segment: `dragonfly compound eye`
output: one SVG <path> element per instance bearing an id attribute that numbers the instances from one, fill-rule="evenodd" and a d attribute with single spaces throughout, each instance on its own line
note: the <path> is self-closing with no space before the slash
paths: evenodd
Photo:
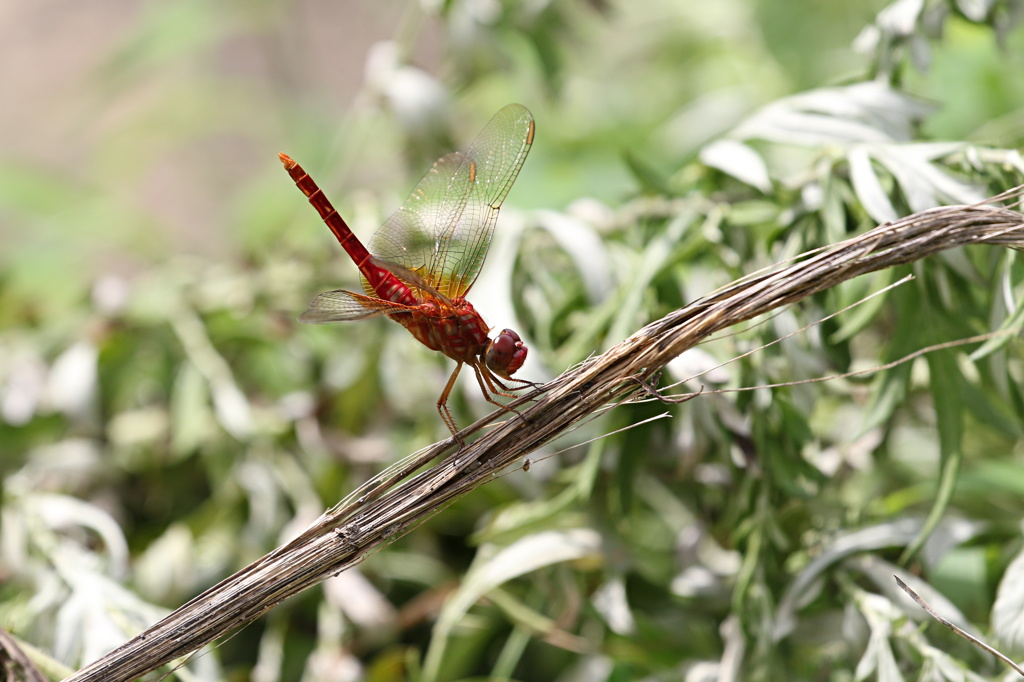
<path id="1" fill-rule="evenodd" d="M 485 354 L 485 362 L 487 367 L 499 375 L 507 378 L 521 367 L 525 361 L 528 350 L 517 333 L 509 329 L 504 329 L 489 345 Z"/>

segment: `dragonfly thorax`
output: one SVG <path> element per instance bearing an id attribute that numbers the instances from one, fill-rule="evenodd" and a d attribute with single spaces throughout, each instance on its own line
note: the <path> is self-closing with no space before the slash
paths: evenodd
<path id="1" fill-rule="evenodd" d="M 490 342 L 487 325 L 469 302 L 462 299 L 454 299 L 447 305 L 440 305 L 431 298 L 411 308 L 411 314 L 403 315 L 394 315 L 393 318 L 404 326 L 422 343 L 433 350 L 439 351 L 458 362 L 471 362 L 475 358 L 481 356 Z"/>

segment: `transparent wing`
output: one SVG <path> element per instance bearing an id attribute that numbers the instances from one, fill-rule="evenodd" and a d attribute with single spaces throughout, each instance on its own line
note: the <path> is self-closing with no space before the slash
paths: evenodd
<path id="1" fill-rule="evenodd" d="M 308 323 L 322 323 L 340 321 L 360 320 L 383 315 L 409 312 L 409 306 L 343 290 L 333 290 L 319 294 L 311 303 L 307 310 L 299 317 L 300 321 Z"/>
<path id="2" fill-rule="evenodd" d="M 393 263 L 417 274 L 427 282 L 428 267 L 437 249 L 437 227 L 440 223 L 444 198 L 447 194 L 453 178 L 464 158 L 463 152 L 453 152 L 439 159 L 420 181 L 403 204 L 374 234 L 368 243 L 368 250 L 378 259 L 387 263 Z"/>
<path id="3" fill-rule="evenodd" d="M 418 184 L 405 202 L 372 237 L 368 246 L 373 256 L 399 265 L 418 274 L 430 286 L 449 298 L 461 297 L 469 290 L 481 270 L 493 233 L 499 209 L 523 165 L 533 140 L 534 124 L 531 113 L 521 105 L 511 103 L 497 113 L 466 151 L 453 153 L 439 159 Z"/>

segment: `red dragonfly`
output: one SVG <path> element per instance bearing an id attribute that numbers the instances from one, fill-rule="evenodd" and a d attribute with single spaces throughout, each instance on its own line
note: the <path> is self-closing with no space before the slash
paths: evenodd
<path id="1" fill-rule="evenodd" d="M 465 152 L 455 152 L 440 158 L 420 181 L 403 205 L 378 229 L 365 248 L 312 179 L 293 159 L 282 153 L 280 159 L 300 190 L 304 193 L 361 272 L 364 294 L 335 289 L 319 294 L 299 320 L 316 323 L 365 319 L 383 315 L 405 326 L 423 344 L 452 358 L 457 364 L 437 402 L 439 414 L 458 441 L 458 428 L 446 404 L 463 364 L 471 366 L 486 400 L 507 410 L 491 394 L 513 397 L 511 390 L 501 379 L 527 384 L 531 383 L 510 376 L 524 364 L 528 350 L 517 333 L 506 328 L 490 340 L 488 327 L 466 296 L 481 270 L 495 228 L 498 212 L 521 168 L 533 142 L 535 126 L 531 113 L 520 104 L 502 107 Z"/>

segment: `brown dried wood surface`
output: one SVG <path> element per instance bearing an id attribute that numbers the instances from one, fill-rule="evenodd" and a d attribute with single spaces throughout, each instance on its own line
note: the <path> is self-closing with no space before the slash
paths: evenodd
<path id="1" fill-rule="evenodd" d="M 647 382 L 671 360 L 715 332 L 829 288 L 861 274 L 915 261 L 940 251 L 972 243 L 1024 247 L 1024 214 L 994 204 L 1019 198 L 1024 192 L 1023 185 L 979 205 L 938 207 L 875 228 L 857 237 L 749 275 L 648 325 L 604 353 L 568 371 L 518 403 L 523 418 L 507 419 L 423 471 L 418 470 L 453 446 L 451 441 L 436 444 L 411 456 L 376 479 L 357 496 L 328 511 L 302 535 L 201 594 L 122 646 L 70 677 L 68 682 L 128 681 L 191 652 L 260 616 L 283 600 L 348 568 L 456 499 L 492 479 L 506 467 L 568 431 L 575 424 L 611 404 L 619 404 Z M 488 418 L 463 431 L 464 439 L 480 432 Z"/>

